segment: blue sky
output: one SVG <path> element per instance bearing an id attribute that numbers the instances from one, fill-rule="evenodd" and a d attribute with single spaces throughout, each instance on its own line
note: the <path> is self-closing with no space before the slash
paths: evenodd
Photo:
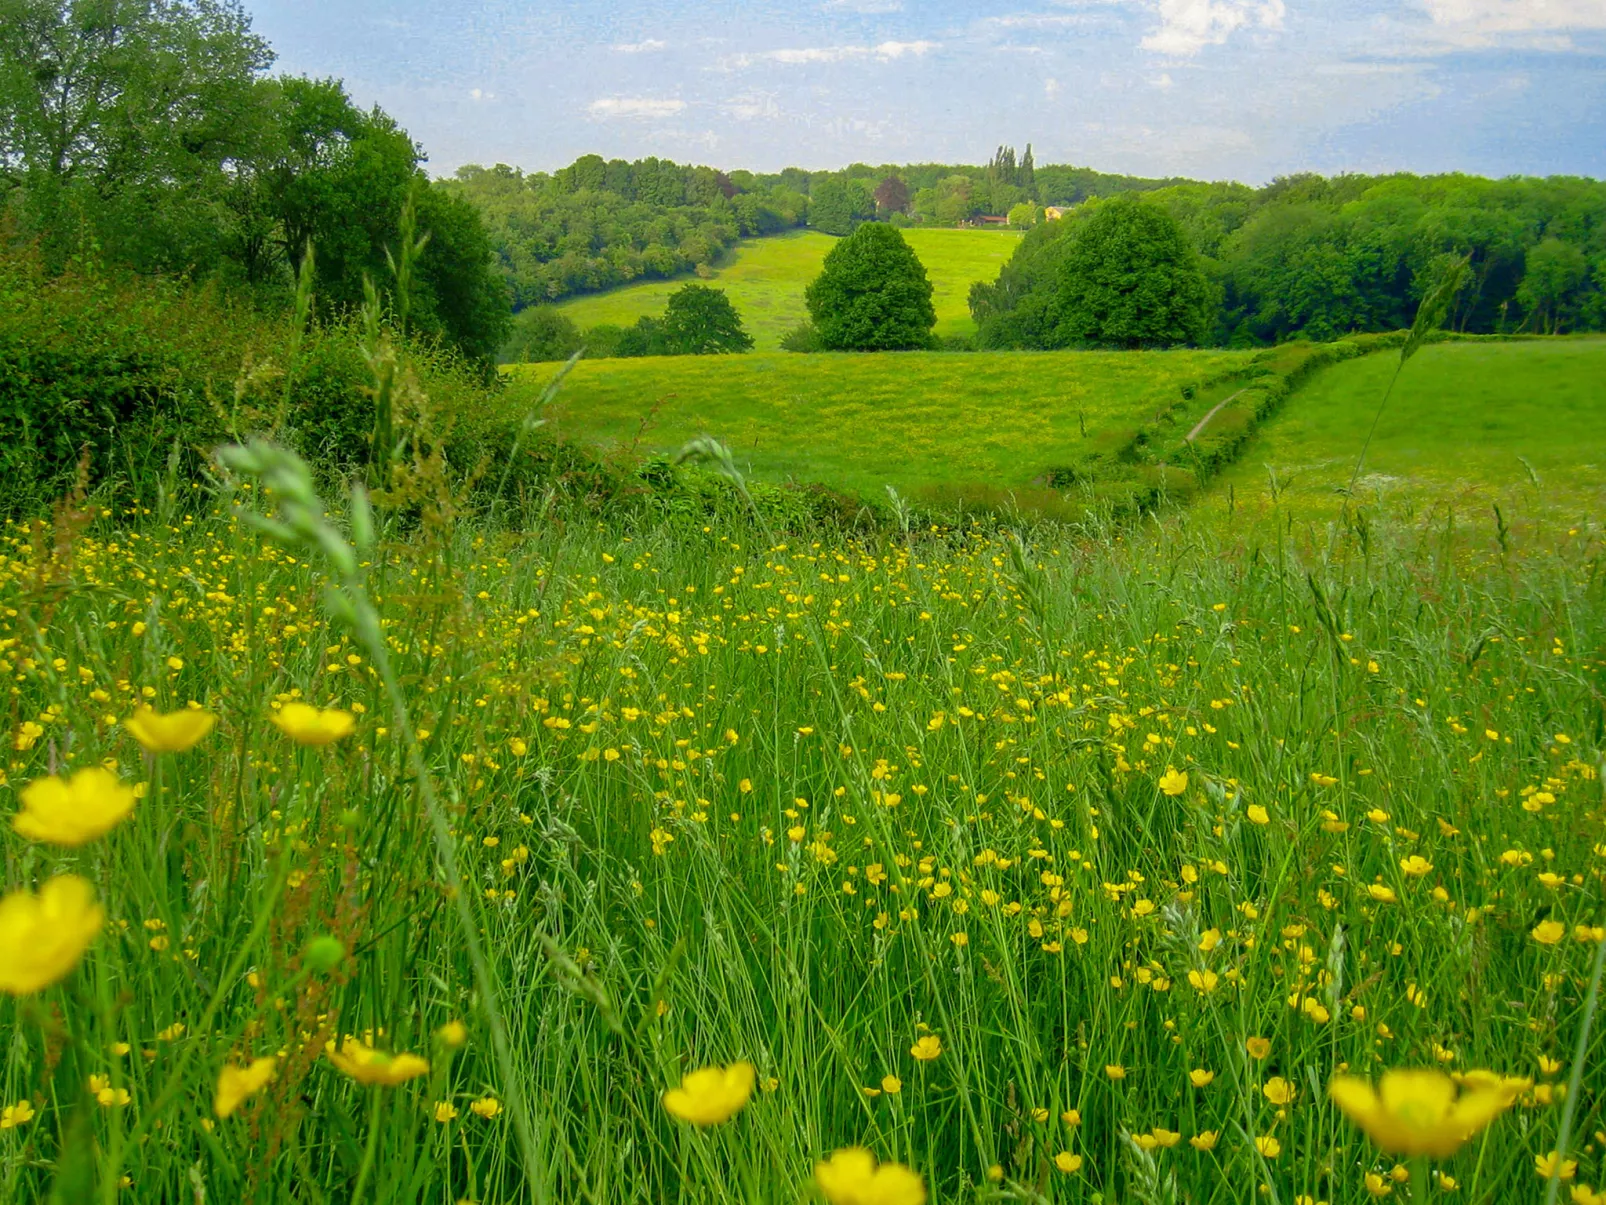
<path id="1" fill-rule="evenodd" d="M 360 103 L 379 103 L 424 144 L 436 174 L 473 161 L 550 171 L 589 151 L 628 159 L 653 154 L 728 168 L 839 167 L 850 162 L 984 162 L 998 143 L 1033 144 L 1037 162 L 1068 162 L 1113 171 L 1260 182 L 1291 171 L 1463 170 L 1492 175 L 1565 173 L 1606 177 L 1606 0 L 888 0 L 757 0 L 720 4 L 696 0 L 247 0 L 257 28 L 277 48 L 281 71 L 343 77 Z"/>

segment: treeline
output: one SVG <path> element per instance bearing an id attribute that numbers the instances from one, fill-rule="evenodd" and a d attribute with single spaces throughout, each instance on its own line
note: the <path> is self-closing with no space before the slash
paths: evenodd
<path id="1" fill-rule="evenodd" d="M 507 295 L 479 212 L 464 200 L 429 184 L 422 151 L 383 110 L 358 108 L 338 81 L 270 76 L 273 53 L 237 5 L 207 0 L 24 1 L 6 6 L 0 25 L 0 238 L 33 247 L 47 273 L 92 262 L 108 270 L 206 282 L 272 308 L 286 305 L 308 245 L 316 252 L 315 297 L 324 316 L 344 315 L 362 302 L 366 279 L 384 289 L 409 199 L 420 230 L 428 234 L 411 286 L 413 329 L 488 365 L 505 337 L 510 317 Z"/>
<path id="2" fill-rule="evenodd" d="M 1012 147 L 1001 147 L 987 166 L 854 164 L 837 172 L 810 172 L 795 167 L 771 174 L 721 170 L 651 158 L 631 162 L 588 154 L 554 173 L 527 172 L 505 165 L 464 167 L 439 187 L 477 208 L 490 233 L 516 311 L 629 283 L 707 272 L 736 239 L 774 234 L 803 225 L 844 237 L 864 221 L 887 220 L 899 225 L 959 225 L 983 215 L 1007 216 L 1025 206 L 1028 218 L 1016 212 L 1017 226 L 1035 225 L 1041 206 L 1070 206 L 1092 197 L 1159 188 L 1176 182 L 1099 173 L 1085 168 L 1036 165 L 1030 145 L 1019 158 Z"/>
<path id="3" fill-rule="evenodd" d="M 1275 343 L 1297 335 L 1323 341 L 1356 332 L 1408 328 L 1423 292 L 1452 258 L 1466 257 L 1470 271 L 1446 324 L 1469 333 L 1559 333 L 1606 329 L 1606 183 L 1573 177 L 1490 179 L 1461 175 L 1289 176 L 1257 190 L 1238 184 L 1186 183 L 1145 191 L 1143 201 L 1163 213 L 1186 238 L 1189 254 L 1209 288 L 1204 324 L 1196 341 L 1231 347 Z M 1079 262 L 1078 245 L 1101 206 L 1092 203 L 1030 232 L 996 281 L 974 285 L 970 299 L 982 346 L 1048 348 L 1083 344 L 1068 310 L 1077 291 L 1068 278 Z"/>
<path id="4" fill-rule="evenodd" d="M 807 214 L 808 196 L 787 187 L 763 184 L 749 172 L 729 173 L 652 158 L 632 162 L 589 155 L 554 173 L 525 173 L 505 165 L 464 167 L 442 185 L 446 194 L 476 207 L 489 229 L 516 310 L 642 279 L 667 279 L 706 268 L 738 238 L 772 234 L 800 225 Z"/>

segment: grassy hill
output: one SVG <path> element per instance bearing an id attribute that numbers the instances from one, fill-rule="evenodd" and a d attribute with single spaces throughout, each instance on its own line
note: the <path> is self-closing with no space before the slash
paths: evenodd
<path id="1" fill-rule="evenodd" d="M 1379 422 L 1356 491 L 1361 501 L 1407 510 L 1447 499 L 1481 507 L 1514 496 L 1598 511 L 1606 489 L 1606 338 L 1500 343 L 1445 343 L 1428 346 L 1408 364 Z M 1212 490 L 1212 505 L 1232 504 L 1266 510 L 1276 501 L 1293 514 L 1315 518 L 1337 513 L 1380 399 L 1398 360 L 1389 352 L 1324 368 L 1259 430 Z"/>
<path id="2" fill-rule="evenodd" d="M 838 239 L 813 231 L 798 231 L 779 236 L 741 241 L 722 263 L 711 283 L 727 292 L 760 350 L 778 350 L 783 336 L 807 318 L 803 294 Z M 938 336 L 965 334 L 975 330 L 967 306 L 968 289 L 974 281 L 994 278 L 1015 247 L 1020 235 L 997 230 L 905 230 L 905 236 L 924 264 L 933 284 Z M 631 325 L 641 316 L 662 314 L 670 294 L 687 282 L 678 280 L 643 283 L 565 301 L 557 306 L 583 329 L 602 324 Z"/>
<path id="3" fill-rule="evenodd" d="M 1133 353 L 933 353 L 806 355 L 759 353 L 737 357 L 679 357 L 582 362 L 565 383 L 551 414 L 558 432 L 601 447 L 670 450 L 703 433 L 729 443 L 743 467 L 762 480 L 793 479 L 879 495 L 888 483 L 906 492 L 1029 488 L 1049 469 L 1073 465 L 1127 443 L 1139 427 L 1181 402 L 1185 385 L 1199 397 L 1208 395 L 1210 383 L 1252 363 L 1255 352 L 1197 351 Z M 553 375 L 554 364 L 512 367 L 515 399 L 528 399 Z"/>

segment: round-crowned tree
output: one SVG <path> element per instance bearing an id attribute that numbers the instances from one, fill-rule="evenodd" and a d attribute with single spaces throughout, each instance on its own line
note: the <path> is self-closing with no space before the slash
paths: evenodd
<path id="1" fill-rule="evenodd" d="M 807 288 L 806 301 L 822 347 L 826 350 L 871 351 L 929 349 L 936 319 L 932 301 L 932 288 L 923 265 L 898 230 L 884 223 L 867 223 L 836 245 L 826 257 L 820 276 Z"/>
<path id="2" fill-rule="evenodd" d="M 753 340 L 743 327 L 739 315 L 724 292 L 704 285 L 688 284 L 670 296 L 662 323 L 661 339 L 664 353 L 674 355 L 697 355 L 746 352 L 752 348 Z"/>
<path id="3" fill-rule="evenodd" d="M 1196 254 L 1179 224 L 1161 208 L 1127 196 L 1102 201 L 1066 251 L 1060 275 L 1058 343 L 1126 349 L 1170 346 L 1201 341 L 1211 325 L 1213 294 Z"/>

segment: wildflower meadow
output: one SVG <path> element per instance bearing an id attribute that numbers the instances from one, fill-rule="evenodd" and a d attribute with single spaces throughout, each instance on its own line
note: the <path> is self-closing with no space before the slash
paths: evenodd
<path id="1" fill-rule="evenodd" d="M 0 549 L 0 666 L 9 682 L 1 841 L 10 891 L 0 903 L 0 1198 L 7 1201 L 652 1202 L 1279 1202 L 1606 1200 L 1599 995 L 1606 931 L 1601 745 L 1606 596 L 1599 528 L 1551 520 L 1395 522 L 1358 513 L 1320 527 L 1183 514 L 1102 527 L 775 531 L 753 513 L 621 523 L 573 515 L 517 528 L 324 491 L 292 454 L 258 442 L 221 450 L 213 478 L 122 512 L 68 499 L 50 522 L 8 525 Z"/>

